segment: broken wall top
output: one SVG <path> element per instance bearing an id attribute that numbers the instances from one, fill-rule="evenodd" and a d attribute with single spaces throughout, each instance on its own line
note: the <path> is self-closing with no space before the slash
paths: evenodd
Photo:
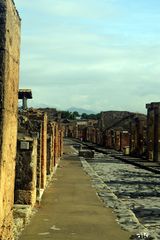
<path id="1" fill-rule="evenodd" d="M 33 110 L 30 110 L 19 112 L 18 121 L 18 133 L 22 135 L 21 136 L 24 134 L 32 137 L 35 136 L 35 133 L 40 133 L 40 130 L 42 126 L 42 123 L 47 122 L 47 118 L 46 114 L 40 111 L 35 110 L 31 109 Z"/>

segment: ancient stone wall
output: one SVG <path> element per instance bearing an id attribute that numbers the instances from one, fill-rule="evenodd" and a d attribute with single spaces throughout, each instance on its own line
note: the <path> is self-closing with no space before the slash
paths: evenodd
<path id="1" fill-rule="evenodd" d="M 14 198 L 14 182 L 15 172 L 14 174 L 16 152 L 17 132 L 17 117 L 18 95 L 19 69 L 20 38 L 20 19 L 12 0 L 0 0 L 0 239 L 3 240 L 12 239 L 12 213 Z"/>
<path id="2" fill-rule="evenodd" d="M 14 198 L 15 200 L 15 204 L 23 204 L 30 205 L 34 206 L 34 205 L 36 201 L 36 182 L 37 162 L 37 140 L 36 138 L 24 137 L 26 136 L 22 137 L 18 137 L 17 151 L 16 168 L 15 189 L 15 194 Z"/>
<path id="3" fill-rule="evenodd" d="M 19 116 L 19 133 L 27 135 L 31 137 L 37 137 L 37 197 L 40 198 L 43 191 L 46 185 L 47 165 L 47 114 L 42 112 L 38 110 L 32 110 L 34 109 L 30 110 L 29 110 L 21 112 Z"/>

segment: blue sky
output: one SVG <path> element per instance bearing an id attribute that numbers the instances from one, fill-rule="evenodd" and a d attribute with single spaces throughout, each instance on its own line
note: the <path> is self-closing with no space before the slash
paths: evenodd
<path id="1" fill-rule="evenodd" d="M 34 96 L 33 105 L 44 105 L 61 109 L 66 109 L 72 106 L 80 107 L 93 110 L 96 112 L 107 110 L 124 110 L 140 112 L 146 112 L 145 107 L 146 103 L 154 101 L 160 101 L 160 96 L 159 92 L 160 86 L 160 0 L 84 0 L 22 0 L 15 0 L 16 5 L 22 19 L 21 61 L 20 84 L 20 88 L 31 88 Z"/>

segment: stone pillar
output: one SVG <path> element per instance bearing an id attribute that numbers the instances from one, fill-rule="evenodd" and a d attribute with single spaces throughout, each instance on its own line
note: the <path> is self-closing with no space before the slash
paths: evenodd
<path id="1" fill-rule="evenodd" d="M 143 156 L 146 157 L 146 126 L 147 122 L 146 118 L 140 119 L 142 118 L 138 118 L 138 121 L 137 125 L 138 123 L 137 130 L 138 131 L 137 138 L 137 148 L 138 154 L 139 156 Z"/>
<path id="2" fill-rule="evenodd" d="M 55 124 L 55 132 L 54 136 L 55 134 L 54 143 L 54 163 L 55 169 L 57 167 L 59 159 L 59 131 L 58 126 L 59 125 Z"/>
<path id="3" fill-rule="evenodd" d="M 96 133 L 97 131 L 95 127 L 91 127 L 93 128 L 93 142 L 95 145 L 96 141 Z"/>
<path id="4" fill-rule="evenodd" d="M 43 117 L 41 137 L 42 141 L 41 142 L 42 146 L 41 144 L 41 175 L 42 173 L 41 178 L 41 188 L 44 189 L 46 185 L 47 168 L 47 115 L 48 114 L 44 113 Z"/>
<path id="5" fill-rule="evenodd" d="M 47 169 L 47 117 L 46 113 L 43 112 L 38 110 L 32 110 L 32 109 L 28 111 L 24 111 L 20 113 L 22 118 L 22 116 L 28 119 L 28 123 L 22 123 L 23 126 L 20 132 L 28 133 L 29 136 L 36 136 L 37 138 L 37 200 L 39 201 L 44 191 L 45 185 L 46 187 Z M 23 129 L 24 127 L 24 131 Z"/>
<path id="6" fill-rule="evenodd" d="M 116 130 L 115 133 L 115 150 L 119 151 L 120 149 L 120 141 L 121 143 L 120 138 L 120 130 Z"/>
<path id="7" fill-rule="evenodd" d="M 26 110 L 27 108 L 27 98 L 25 96 L 23 99 L 23 104 L 22 102 L 23 106 L 23 109 Z"/>
<path id="8" fill-rule="evenodd" d="M 14 200 L 15 198 L 15 204 L 21 204 L 34 206 L 36 202 L 36 188 L 37 168 L 37 138 L 33 139 L 29 137 L 20 137 L 18 138 L 17 151 L 16 170 L 15 185 L 15 195 Z"/>
<path id="9" fill-rule="evenodd" d="M 63 154 L 63 143 L 64 133 L 62 129 L 60 131 L 60 158 Z"/>
<path id="10" fill-rule="evenodd" d="M 47 142 L 47 175 L 52 175 L 54 171 L 54 141 L 55 135 L 54 137 L 55 132 L 54 130 L 55 124 L 52 122 L 51 121 L 48 125 L 47 134 L 48 135 Z"/>
<path id="11" fill-rule="evenodd" d="M 148 159 L 156 162 L 159 161 L 160 161 L 160 102 L 154 102 L 150 104 L 148 104 L 146 105 L 147 111 L 147 151 Z"/>
<path id="12" fill-rule="evenodd" d="M 15 165 L 16 152 L 17 134 L 17 119 L 18 97 L 19 69 L 20 41 L 20 19 L 12 0 L 0 0 L 0 239 L 4 240 L 8 239 L 13 240 L 12 229 L 12 212 L 14 200 L 14 185 L 15 171 L 14 173 Z"/>
<path id="13" fill-rule="evenodd" d="M 121 141 L 120 139 L 120 144 L 121 148 L 120 146 L 121 151 L 125 150 L 123 149 L 127 147 L 129 148 L 129 132 L 127 131 L 121 131 L 121 136 L 120 137 Z"/>
<path id="14" fill-rule="evenodd" d="M 130 125 L 130 153 L 132 156 L 136 156 L 139 157 L 143 155 L 144 155 L 146 148 L 146 119 L 145 117 L 141 118 L 139 117 L 137 117 L 133 119 Z"/>

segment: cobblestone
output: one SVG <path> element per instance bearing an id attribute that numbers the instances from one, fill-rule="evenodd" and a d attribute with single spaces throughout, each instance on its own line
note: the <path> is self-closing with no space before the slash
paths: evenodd
<path id="1" fill-rule="evenodd" d="M 129 164 L 124 163 L 116 159 L 109 154 L 108 155 L 95 153 L 95 159 L 86 161 L 85 159 L 81 158 L 82 164 L 85 170 L 92 178 L 93 186 L 97 189 L 97 193 L 104 202 L 107 207 L 111 207 L 117 215 L 117 220 L 124 230 L 125 229 L 131 231 L 133 234 L 133 239 L 160 239 L 160 203 L 159 199 L 160 193 L 160 187 L 159 176 L 146 170 L 140 169 L 136 167 Z M 143 234 L 141 233 L 147 234 L 148 238 L 138 238 L 136 234 Z"/>

